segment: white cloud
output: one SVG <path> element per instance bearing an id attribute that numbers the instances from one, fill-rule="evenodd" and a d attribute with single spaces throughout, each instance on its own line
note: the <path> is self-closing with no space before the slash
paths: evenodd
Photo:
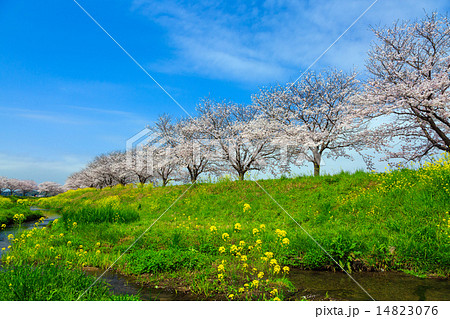
<path id="1" fill-rule="evenodd" d="M 142 0 L 134 0 L 131 10 L 143 14 L 156 23 L 166 28 L 170 44 L 175 50 L 175 56 L 152 64 L 151 68 L 156 71 L 178 74 L 196 74 L 212 78 L 225 79 L 248 83 L 264 83 L 289 80 L 295 78 L 329 46 L 374 0 L 318 1 L 280 1 L 272 0 L 261 2 L 251 1 L 238 3 L 230 2 L 202 1 L 198 2 L 169 0 L 160 1 Z M 423 9 L 429 11 L 445 9 L 446 1 L 437 0 L 424 2 L 411 0 L 389 1 L 380 0 L 339 42 L 321 61 L 323 66 L 327 64 L 348 69 L 357 66 L 363 70 L 365 55 L 372 37 L 368 25 L 390 24 L 397 19 L 423 17 Z"/>

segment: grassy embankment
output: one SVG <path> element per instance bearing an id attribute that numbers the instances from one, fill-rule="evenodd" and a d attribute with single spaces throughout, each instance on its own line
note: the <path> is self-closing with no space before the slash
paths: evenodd
<path id="1" fill-rule="evenodd" d="M 25 199 L 21 197 L 13 196 L 9 196 L 5 197 L 0 195 L 0 225 L 10 225 L 18 222 L 18 218 L 21 222 L 28 221 L 36 220 L 43 216 L 40 211 L 31 211 L 29 207 L 37 201 L 33 198 L 29 199 Z"/>
<path id="2" fill-rule="evenodd" d="M 80 268 L 84 266 L 107 267 L 119 257 L 135 240 L 139 239 L 113 267 L 117 271 L 136 276 L 153 285 L 183 289 L 211 298 L 227 299 L 286 299 L 291 286 L 288 279 L 289 267 L 335 270 L 339 268 L 255 182 L 224 181 L 214 184 L 199 184 L 194 186 L 161 217 L 157 220 L 190 185 L 161 188 L 122 186 L 100 190 L 88 189 L 73 191 L 51 198 L 40 200 L 39 205 L 49 208 L 59 209 L 63 217 L 46 230 L 29 232 L 16 239 L 12 249 L 3 259 L 10 265 L 39 264 L 55 264 L 65 268 Z M 377 174 L 359 172 L 352 174 L 343 173 L 331 176 L 287 178 L 259 181 L 263 188 L 347 270 L 401 270 L 423 275 L 450 276 L 450 228 L 448 212 L 450 208 L 450 159 L 447 157 L 418 169 L 404 169 Z M 138 237 L 153 224 L 143 236 Z"/>

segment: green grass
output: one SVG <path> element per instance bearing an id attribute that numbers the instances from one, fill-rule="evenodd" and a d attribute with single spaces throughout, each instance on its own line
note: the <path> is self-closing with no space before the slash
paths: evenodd
<path id="1" fill-rule="evenodd" d="M 0 300 L 5 301 L 67 301 L 76 300 L 81 296 L 80 300 L 139 300 L 137 296 L 119 295 L 113 295 L 106 284 L 101 282 L 90 289 L 82 296 L 83 292 L 94 282 L 95 278 L 87 276 L 82 272 L 78 270 L 71 270 L 53 265 L 35 266 L 23 265 L 10 268 L 0 272 Z"/>
<path id="2" fill-rule="evenodd" d="M 204 183 L 195 185 L 173 205 L 189 185 L 153 188 L 148 186 L 122 186 L 100 190 L 88 189 L 73 191 L 39 201 L 40 206 L 59 210 L 63 215 L 62 220 L 44 231 L 35 231 L 28 237 L 18 238 L 9 255 L 11 264 L 47 263 L 51 261 L 70 268 L 86 266 L 107 267 L 138 240 L 114 266 L 117 271 L 136 276 L 149 283 L 161 286 L 183 286 L 196 293 L 221 299 L 282 299 L 290 289 L 288 271 L 281 270 L 286 266 L 307 269 L 340 270 L 336 264 L 299 226 L 306 230 L 345 270 L 402 270 L 420 275 L 450 276 L 449 212 L 450 208 L 450 161 L 446 158 L 418 169 L 406 168 L 381 174 L 359 172 L 313 177 L 284 178 L 258 181 L 260 185 L 273 197 L 277 204 L 253 181 L 236 182 L 225 180 L 214 184 Z M 112 210 L 123 218 L 99 218 L 101 210 Z M 277 272 L 269 259 L 275 259 L 280 268 Z M 273 253 L 273 258 L 262 260 L 267 252 Z M 279 207 L 277 202 L 294 218 L 296 223 Z M 230 237 L 223 240 L 222 233 L 227 233 Z M 236 222 L 242 226 L 235 230 Z M 225 249 L 224 254 L 219 251 L 220 247 Z"/>
<path id="3" fill-rule="evenodd" d="M 41 212 L 37 211 L 31 211 L 30 207 L 35 200 L 33 199 L 26 199 L 15 196 L 0 196 L 0 225 L 10 225 L 15 223 L 14 219 L 14 215 L 19 214 L 17 215 L 23 214 L 25 219 L 24 221 L 30 221 L 38 219 L 42 216 Z"/>

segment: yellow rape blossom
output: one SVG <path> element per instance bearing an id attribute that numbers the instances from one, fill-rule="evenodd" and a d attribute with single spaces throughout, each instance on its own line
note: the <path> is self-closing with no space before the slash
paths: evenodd
<path id="1" fill-rule="evenodd" d="M 244 246 L 245 245 L 245 241 L 240 241 L 239 244 L 240 246 Z"/>
<path id="2" fill-rule="evenodd" d="M 223 233 L 222 235 L 222 239 L 225 241 L 229 238 L 229 234 L 227 233 Z"/>
<path id="3" fill-rule="evenodd" d="M 264 272 L 259 272 L 257 276 L 260 280 L 261 279 L 264 277 Z"/>
<path id="4" fill-rule="evenodd" d="M 287 238 L 283 238 L 282 243 L 282 244 L 287 245 L 291 244 L 290 243 L 289 239 Z"/>
<path id="5" fill-rule="evenodd" d="M 283 272 L 287 274 L 289 273 L 290 269 L 288 266 L 284 266 L 283 268 Z"/>
<path id="6" fill-rule="evenodd" d="M 274 255 L 272 252 L 267 252 L 264 254 L 267 258 L 272 259 Z"/>
<path id="7" fill-rule="evenodd" d="M 218 267 L 218 271 L 220 272 L 224 272 L 225 270 L 225 268 L 223 264 L 220 264 Z"/>
<path id="8" fill-rule="evenodd" d="M 236 223 L 234 226 L 234 231 L 237 232 L 241 231 L 242 227 L 240 223 Z"/>
<path id="9" fill-rule="evenodd" d="M 226 252 L 226 248 L 222 246 L 220 247 L 219 248 L 219 252 L 221 253 L 225 253 Z"/>
<path id="10" fill-rule="evenodd" d="M 243 209 L 244 213 L 245 212 L 249 210 L 251 210 L 251 206 L 249 204 L 245 203 Z"/>
<path id="11" fill-rule="evenodd" d="M 276 229 L 275 232 L 280 238 L 286 237 L 287 233 L 286 231 L 278 229 Z"/>
<path id="12" fill-rule="evenodd" d="M 259 230 L 256 228 L 255 227 L 252 231 L 253 235 L 255 235 L 259 233 Z"/>
<path id="13" fill-rule="evenodd" d="M 281 268 L 279 265 L 275 265 L 275 266 L 273 270 L 274 274 L 278 274 L 280 272 Z"/>

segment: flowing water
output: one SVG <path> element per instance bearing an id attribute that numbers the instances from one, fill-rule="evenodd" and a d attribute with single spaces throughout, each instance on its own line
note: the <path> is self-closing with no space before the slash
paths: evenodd
<path id="1" fill-rule="evenodd" d="M 26 229 L 30 229 L 34 227 L 36 221 L 31 221 L 25 222 L 19 227 L 17 225 L 7 226 L 5 230 L 0 231 L 0 256 L 7 251 L 7 247 L 10 245 L 10 241 L 8 239 L 8 235 L 13 234 L 16 238 L 16 234 L 20 231 Z M 37 226 L 41 228 L 48 225 L 52 221 L 60 217 L 60 216 L 56 214 L 51 211 L 44 210 L 36 207 L 29 208 L 34 211 L 38 210 L 43 212 L 45 216 L 45 220 Z M 2 250 L 3 247 L 6 250 Z"/>
<path id="2" fill-rule="evenodd" d="M 355 272 L 350 275 L 376 300 L 432 301 L 441 300 L 450 300 L 450 279 L 442 279 L 420 278 L 400 272 Z M 290 280 L 299 290 L 295 297 L 305 296 L 308 299 L 321 299 L 327 294 L 331 299 L 356 301 L 371 300 L 369 296 L 346 274 L 342 272 L 314 271 L 304 271 L 293 269 L 290 275 Z"/>
<path id="3" fill-rule="evenodd" d="M 426 300 L 430 301 L 443 300 L 450 300 L 450 279 L 442 279 L 420 278 L 399 272 L 358 272 L 350 274 L 375 300 L 402 300 L 413 301 Z M 299 291 L 290 297 L 294 299 L 301 299 L 305 297 L 310 300 L 320 300 L 327 297 L 336 300 L 349 300 L 353 301 L 370 300 L 369 296 L 345 273 L 320 271 L 307 271 L 292 269 L 289 279 Z M 143 285 L 128 277 L 108 270 L 100 279 L 109 283 L 113 292 L 123 294 L 139 294 L 142 300 L 197 300 L 212 299 L 174 290 L 155 288 Z M 34 227 L 34 222 L 28 222 L 19 227 L 7 227 L 4 231 L 0 231 L 0 255 L 6 251 L 10 243 L 7 238 L 10 233 L 14 235 L 21 230 Z M 38 227 L 43 227 L 53 220 L 60 217 L 50 211 L 45 211 L 46 219 Z M 99 269 L 88 268 L 84 271 L 89 275 L 98 276 L 104 272 Z"/>

